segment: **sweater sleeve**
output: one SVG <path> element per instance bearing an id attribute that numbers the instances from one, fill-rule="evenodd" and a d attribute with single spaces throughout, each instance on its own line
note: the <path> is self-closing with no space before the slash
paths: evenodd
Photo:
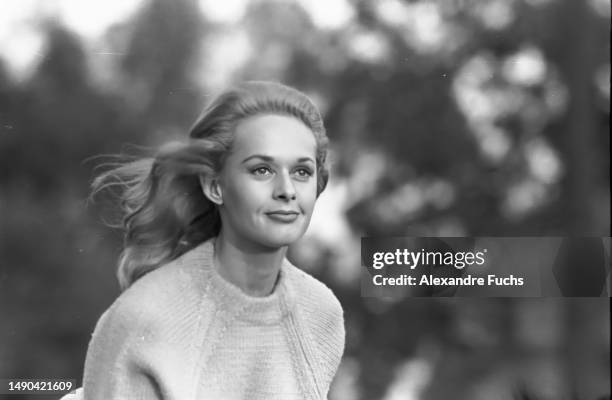
<path id="1" fill-rule="evenodd" d="M 84 400 L 133 399 L 162 399 L 159 387 L 152 373 L 146 358 L 147 347 L 153 340 L 153 331 L 146 315 L 146 311 L 137 304 L 126 301 L 120 297 L 99 319 L 89 344 L 86 358 L 83 382 Z"/>
<path id="2" fill-rule="evenodd" d="M 339 366 L 345 347 L 345 330 L 343 310 L 339 302 L 332 292 L 328 291 L 327 301 L 319 307 L 319 315 L 312 319 L 316 322 L 314 326 L 314 331 L 318 342 L 320 369 L 321 367 L 322 386 L 326 392 L 328 391 Z"/>
<path id="3" fill-rule="evenodd" d="M 319 281 L 302 271 L 294 269 L 294 276 L 299 289 L 298 301 L 300 313 L 303 317 L 310 345 L 314 354 L 314 372 L 318 377 L 317 381 L 323 397 L 327 396 L 330 386 L 339 366 L 345 348 L 345 332 L 343 308 L 337 298 L 329 288 Z"/>

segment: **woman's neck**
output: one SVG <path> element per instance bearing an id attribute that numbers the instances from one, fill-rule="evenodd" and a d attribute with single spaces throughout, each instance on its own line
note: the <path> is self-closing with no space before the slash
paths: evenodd
<path id="1" fill-rule="evenodd" d="M 215 268 L 222 277 L 239 288 L 249 296 L 262 297 L 269 295 L 274 289 L 287 248 L 283 247 L 276 249 L 254 248 L 246 248 L 235 240 L 230 240 L 222 229 L 215 241 L 214 262 Z"/>

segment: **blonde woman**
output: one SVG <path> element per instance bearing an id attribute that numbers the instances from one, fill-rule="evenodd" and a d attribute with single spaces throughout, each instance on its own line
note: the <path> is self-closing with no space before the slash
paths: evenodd
<path id="1" fill-rule="evenodd" d="M 308 226 L 316 200 L 327 184 L 328 172 L 326 165 L 327 139 L 322 119 L 312 101 L 299 91 L 274 82 L 246 82 L 220 95 L 195 123 L 186 142 L 163 147 L 154 158 L 129 162 L 101 175 L 94 182 L 94 192 L 113 185 L 121 187 L 125 235 L 124 248 L 119 261 L 118 276 L 123 292 L 98 321 L 89 345 L 85 365 L 82 396 L 87 400 L 132 399 L 196 400 L 203 399 L 325 399 L 344 350 L 344 313 L 336 297 L 326 286 L 291 264 L 285 257 L 288 246 L 303 235 Z"/>

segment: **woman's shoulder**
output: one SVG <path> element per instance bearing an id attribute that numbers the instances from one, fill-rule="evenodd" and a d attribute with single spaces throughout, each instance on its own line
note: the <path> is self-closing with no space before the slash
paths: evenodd
<path id="1" fill-rule="evenodd" d="M 340 303 L 332 291 L 325 284 L 309 274 L 290 264 L 286 268 L 289 280 L 292 284 L 296 301 L 298 320 L 304 323 L 302 325 L 304 337 L 308 337 L 312 340 L 307 342 L 315 357 L 315 362 L 317 366 L 317 373 L 321 377 L 324 387 L 328 387 L 339 365 L 345 347 L 345 333 L 343 309 Z"/>
<path id="2" fill-rule="evenodd" d="M 288 279 L 296 294 L 296 299 L 301 309 L 305 310 L 308 314 L 312 313 L 314 315 L 318 314 L 322 316 L 326 315 L 333 319 L 343 319 L 343 309 L 338 299 L 328 286 L 308 273 L 296 267 L 291 263 L 287 261 L 285 267 Z"/>
<path id="3" fill-rule="evenodd" d="M 200 272 L 190 261 L 192 254 L 186 253 L 180 257 L 161 266 L 141 277 L 119 295 L 103 316 L 107 319 L 112 319 L 116 323 L 133 325 L 138 324 L 150 328 L 157 323 L 177 317 L 177 313 L 186 312 L 200 303 L 202 280 Z"/>

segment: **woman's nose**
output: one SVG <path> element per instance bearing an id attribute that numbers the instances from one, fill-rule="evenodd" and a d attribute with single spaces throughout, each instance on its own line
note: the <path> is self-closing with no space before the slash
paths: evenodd
<path id="1" fill-rule="evenodd" d="M 277 198 L 287 200 L 292 200 L 296 199 L 296 192 L 295 187 L 289 173 L 284 172 L 277 175 L 275 186 L 275 190 L 274 197 Z"/>

